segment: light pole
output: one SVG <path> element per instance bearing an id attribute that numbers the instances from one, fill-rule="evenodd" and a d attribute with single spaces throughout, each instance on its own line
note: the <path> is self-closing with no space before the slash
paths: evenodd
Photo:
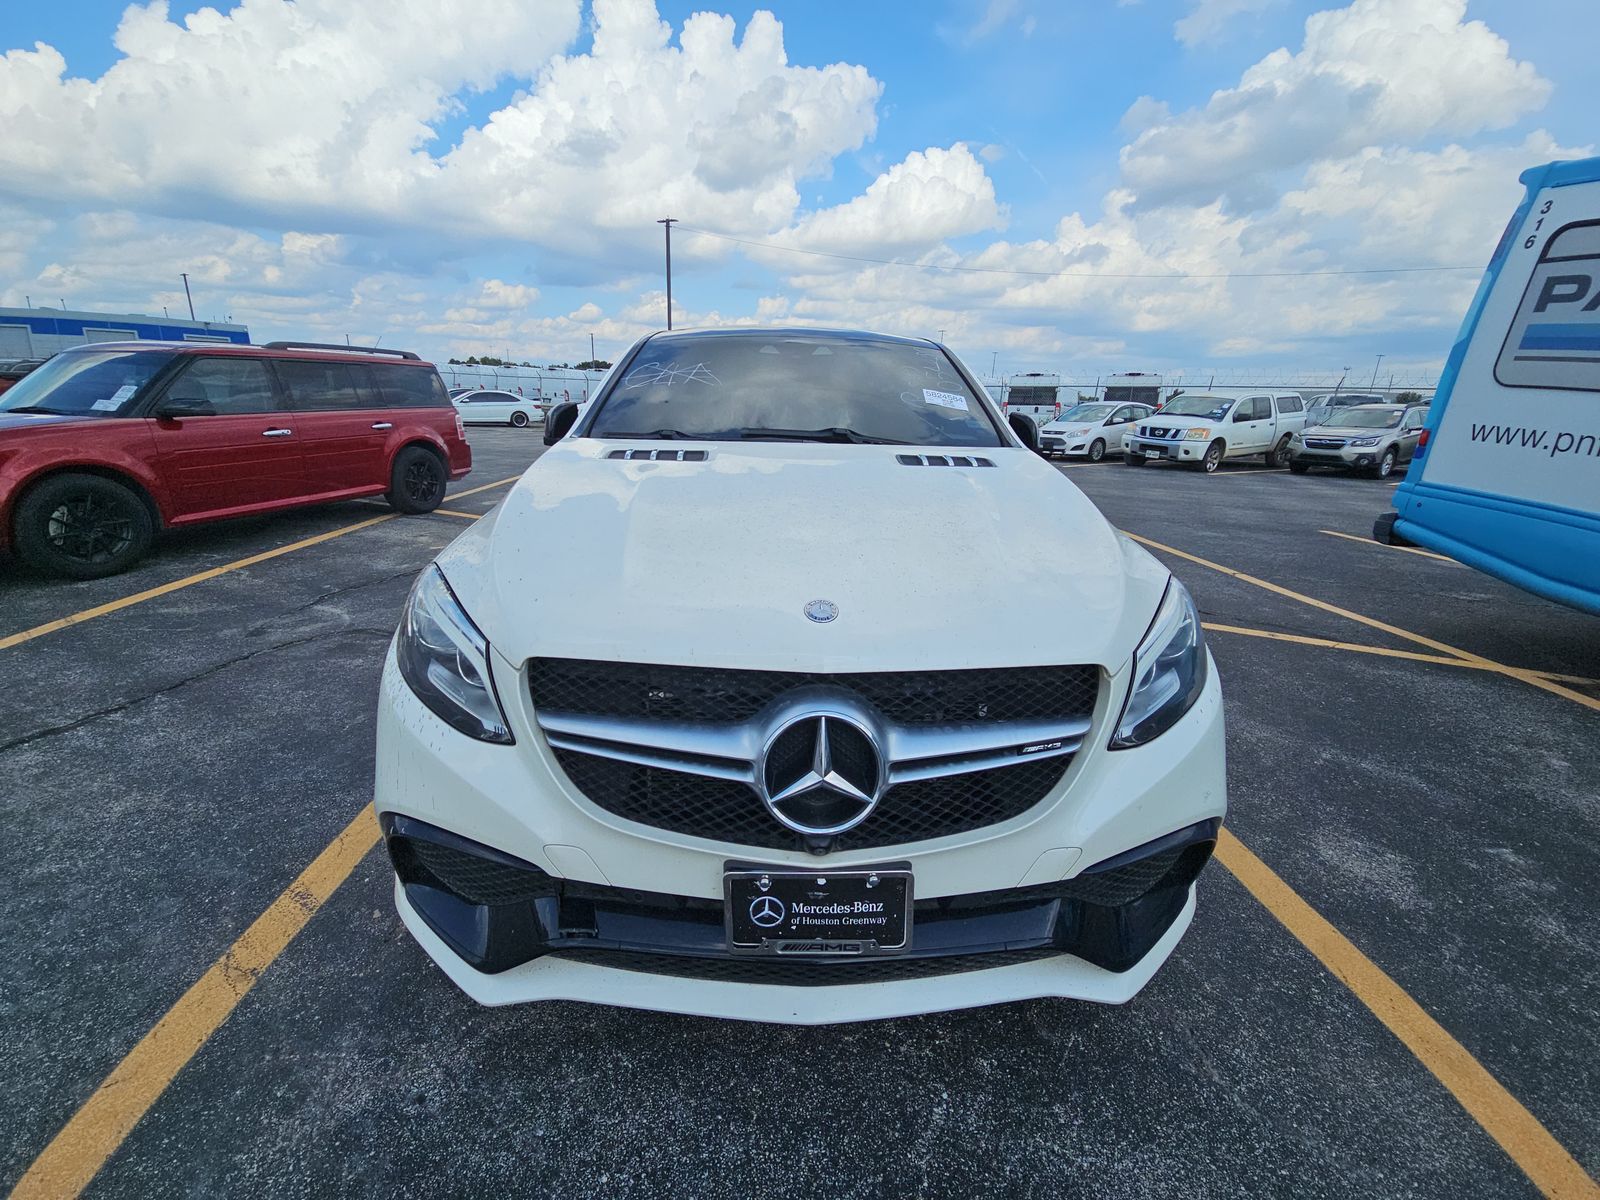
<path id="1" fill-rule="evenodd" d="M 939 332 L 939 341 L 942 345 L 945 340 L 945 330 L 941 329 Z"/>
<path id="2" fill-rule="evenodd" d="M 992 352 L 991 369 L 991 379 L 995 376 L 997 364 L 997 351 Z"/>
<path id="3" fill-rule="evenodd" d="M 591 356 L 590 360 L 591 366 L 591 370 L 594 369 L 593 365 L 596 361 L 594 336 L 592 333 L 588 336 L 591 343 Z"/>
<path id="4" fill-rule="evenodd" d="M 1340 379 L 1336 385 L 1334 392 L 1334 396 L 1337 396 L 1344 380 L 1348 374 L 1350 367 L 1345 365 Z"/>
<path id="5" fill-rule="evenodd" d="M 195 315 L 192 297 L 189 286 L 189 277 L 188 273 L 180 273 L 185 289 L 191 321 L 195 321 Z"/>
<path id="6" fill-rule="evenodd" d="M 1377 356 L 1371 382 L 1369 384 L 1369 391 L 1375 388 L 1376 378 L 1382 359 L 1387 355 L 1379 353 Z"/>
<path id="7" fill-rule="evenodd" d="M 673 327 L 672 318 L 672 281 L 671 258 L 671 225 L 679 219 L 665 218 L 657 221 L 665 227 L 666 275 L 667 330 L 671 331 Z"/>

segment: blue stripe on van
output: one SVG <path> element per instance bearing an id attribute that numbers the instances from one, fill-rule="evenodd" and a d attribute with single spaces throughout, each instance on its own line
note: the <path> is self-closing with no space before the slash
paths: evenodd
<path id="1" fill-rule="evenodd" d="M 1544 323 L 1527 325 L 1519 344 L 1519 349 L 1544 350 L 1568 350 L 1600 352 L 1600 324 L 1565 324 Z"/>

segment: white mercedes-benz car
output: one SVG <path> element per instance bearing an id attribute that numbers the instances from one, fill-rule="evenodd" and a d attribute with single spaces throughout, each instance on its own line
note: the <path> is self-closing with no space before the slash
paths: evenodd
<path id="1" fill-rule="evenodd" d="M 1226 808 L 1220 685 L 1190 595 L 1163 565 L 1122 535 L 1005 420 L 966 367 L 933 342 L 854 332 L 741 329 L 652 335 L 631 348 L 588 405 L 551 411 L 544 453 L 497 508 L 451 544 L 415 583 L 384 668 L 378 720 L 376 799 L 403 922 L 430 956 L 468 994 L 485 1005 L 563 999 L 771 1022 L 821 1023 L 896 1016 L 1043 996 L 1121 1003 L 1140 991 L 1183 935 Z M 1006 617 L 1019 606 L 1072 619 L 1022 623 Z"/>

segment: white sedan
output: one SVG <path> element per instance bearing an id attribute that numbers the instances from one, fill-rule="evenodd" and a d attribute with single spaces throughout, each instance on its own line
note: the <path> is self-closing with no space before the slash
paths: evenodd
<path id="1" fill-rule="evenodd" d="M 1058 454 L 1069 457 L 1085 457 L 1092 462 L 1100 462 L 1107 452 L 1120 452 L 1122 448 L 1122 427 L 1149 417 L 1154 410 L 1147 405 L 1090 402 L 1079 404 L 1040 428 L 1040 451 L 1046 458 Z"/>
<path id="2" fill-rule="evenodd" d="M 542 423 L 544 416 L 542 407 L 537 397 L 527 397 L 511 392 L 496 390 L 472 390 L 453 397 L 453 403 L 464 424 L 508 424 L 520 428 L 533 423 Z"/>

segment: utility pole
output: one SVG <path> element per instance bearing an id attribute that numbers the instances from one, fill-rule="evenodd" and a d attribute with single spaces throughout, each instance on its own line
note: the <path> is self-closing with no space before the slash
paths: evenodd
<path id="1" fill-rule="evenodd" d="M 945 330 L 941 329 L 939 332 L 939 341 L 942 345 L 945 340 Z"/>
<path id="2" fill-rule="evenodd" d="M 192 297 L 189 286 L 189 276 L 186 272 L 180 274 L 183 281 L 190 314 L 191 321 L 195 321 L 195 315 Z"/>
<path id="3" fill-rule="evenodd" d="M 671 225 L 679 219 L 667 218 L 658 220 L 658 224 L 663 224 L 665 228 L 666 269 L 667 330 L 671 331 L 673 327 L 672 316 L 672 280 L 671 257 Z"/>
<path id="4" fill-rule="evenodd" d="M 995 377 L 997 362 L 997 351 L 992 352 L 991 369 L 991 378 Z"/>
<path id="5" fill-rule="evenodd" d="M 594 335 L 592 333 L 588 336 L 591 343 L 591 356 L 590 360 L 591 366 L 591 370 L 595 369 L 592 364 L 596 362 Z"/>
<path id="6" fill-rule="evenodd" d="M 1375 388 L 1376 379 L 1381 362 L 1386 355 L 1379 353 L 1377 357 L 1371 382 L 1369 384 L 1369 391 Z"/>

